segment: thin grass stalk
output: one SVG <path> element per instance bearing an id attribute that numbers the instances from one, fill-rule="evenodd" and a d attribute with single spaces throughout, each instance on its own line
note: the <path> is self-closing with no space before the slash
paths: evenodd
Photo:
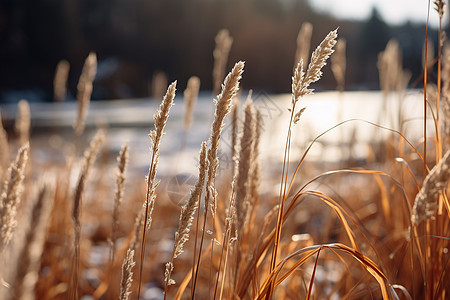
<path id="1" fill-rule="evenodd" d="M 428 29 L 430 9 L 430 0 L 428 0 L 427 14 L 427 18 L 425 36 L 425 50 L 424 73 L 424 101 L 423 105 L 424 111 L 424 125 L 423 129 L 424 135 L 424 155 L 423 153 L 424 161 L 424 166 L 423 175 L 425 179 L 427 172 L 427 131 L 426 133 L 427 127 L 427 98 L 426 100 L 427 94 L 427 62 L 428 52 L 427 48 L 428 40 Z M 425 237 L 425 258 L 424 262 L 425 268 L 425 280 L 424 284 L 425 284 L 426 295 L 429 295 L 430 287 L 429 289 L 428 281 L 429 275 L 427 263 L 429 260 L 427 253 L 429 253 L 429 238 Z M 428 234 L 425 235 L 428 236 Z"/>
<path id="2" fill-rule="evenodd" d="M 195 185 L 191 191 L 189 199 L 182 208 L 180 216 L 179 227 L 175 234 L 175 238 L 173 250 L 170 261 L 166 264 L 165 277 L 165 288 L 164 297 L 166 300 L 169 285 L 176 283 L 170 278 L 174 267 L 173 264 L 174 259 L 178 257 L 184 250 L 184 245 L 189 239 L 190 229 L 192 225 L 195 213 L 198 208 L 205 181 L 206 173 L 208 168 L 207 153 L 207 142 L 202 142 L 201 147 L 199 161 L 199 176 Z"/>
<path id="3" fill-rule="evenodd" d="M 144 223 L 142 233 L 141 255 L 140 260 L 139 281 L 138 288 L 138 299 L 140 296 L 141 284 L 145 252 L 146 232 L 150 229 L 152 221 L 152 215 L 154 208 L 156 197 L 156 189 L 160 183 L 156 179 L 156 175 L 160 152 L 160 145 L 161 139 L 164 134 L 164 130 L 169 114 L 170 108 L 172 107 L 175 94 L 177 81 L 174 81 L 168 88 L 159 109 L 154 116 L 155 123 L 154 125 L 155 129 L 150 132 L 149 135 L 153 145 L 152 150 L 152 155 L 148 174 L 146 179 L 147 185 L 146 197 L 143 208 L 145 212 Z"/>
<path id="4" fill-rule="evenodd" d="M 439 15 L 439 20 L 438 43 L 438 55 L 437 84 L 436 107 L 436 121 L 437 125 L 436 140 L 436 162 L 437 164 L 442 157 L 442 144 L 439 124 L 440 116 L 440 108 L 441 86 L 442 82 L 441 78 L 442 50 L 442 46 L 443 42 L 442 37 L 443 34 L 442 29 L 442 20 L 444 12 L 444 2 L 441 0 L 435 0 L 434 3 L 436 6 L 436 10 Z M 442 201 L 440 206 L 442 210 Z"/>
<path id="5" fill-rule="evenodd" d="M 73 244 L 74 248 L 74 252 L 70 277 L 71 283 L 71 299 L 78 299 L 78 285 L 79 275 L 80 253 L 81 224 L 80 219 L 82 203 L 82 199 L 84 195 L 85 187 L 87 182 L 88 176 L 103 143 L 105 138 L 105 134 L 103 130 L 99 130 L 92 140 L 89 147 L 84 154 L 81 170 L 73 199 L 72 218 L 74 226 L 74 239 Z"/>
<path id="6" fill-rule="evenodd" d="M 234 65 L 234 66 L 230 73 L 226 77 L 222 86 L 222 90 L 215 100 L 216 105 L 215 116 L 211 129 L 210 143 L 210 147 L 208 151 L 208 161 L 209 165 L 206 184 L 205 209 L 204 218 L 202 228 L 202 234 L 199 247 L 199 253 L 195 269 L 196 269 L 193 280 L 192 297 L 194 297 L 196 284 L 202 249 L 208 211 L 210 208 L 214 218 L 215 214 L 216 206 L 215 200 L 216 194 L 214 183 L 218 166 L 218 160 L 217 156 L 220 136 L 223 128 L 223 121 L 226 115 L 231 111 L 232 99 L 237 93 L 239 89 L 239 81 L 240 81 L 244 66 L 244 62 L 240 61 Z"/>
<path id="7" fill-rule="evenodd" d="M 120 206 L 123 200 L 124 189 L 126 176 L 125 172 L 128 164 L 129 155 L 128 154 L 128 145 L 124 144 L 122 147 L 118 157 L 117 158 L 116 186 L 114 197 L 114 202 L 112 228 L 111 245 L 110 258 L 110 262 L 113 263 L 114 261 L 117 236 L 118 226 L 119 228 L 119 216 Z"/>

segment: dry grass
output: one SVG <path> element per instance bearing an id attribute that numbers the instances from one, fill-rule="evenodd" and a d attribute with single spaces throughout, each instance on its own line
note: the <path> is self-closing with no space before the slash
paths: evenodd
<path id="1" fill-rule="evenodd" d="M 170 85 L 154 118 L 155 129 L 150 132 L 152 150 L 147 180 L 125 180 L 128 147 L 124 146 L 118 156 L 118 164 L 96 169 L 94 162 L 97 156 L 103 161 L 105 153 L 99 151 L 106 133 L 97 134 L 81 159 L 71 152 L 65 164 L 54 162 L 44 164 L 31 155 L 31 172 L 24 172 L 31 146 L 12 138 L 0 127 L 0 146 L 12 153 L 19 149 L 16 159 L 6 172 L 3 154 L 0 212 L 1 228 L 1 280 L 0 295 L 5 299 L 78 299 L 86 295 L 99 299 L 133 299 L 151 290 L 168 299 L 448 299 L 450 231 L 450 207 L 447 193 L 449 153 L 442 155 L 442 149 L 448 149 L 448 114 L 445 109 L 448 99 L 448 65 L 444 64 L 442 97 L 445 110 L 440 119 L 436 105 L 429 103 L 436 129 L 443 123 L 445 138 L 440 138 L 439 131 L 427 150 L 436 152 L 425 161 L 423 142 L 406 140 L 402 132 L 361 120 L 347 120 L 320 134 L 305 148 L 298 161 L 291 161 L 293 130 L 302 130 L 300 104 L 303 97 L 312 93 L 310 85 L 320 79 L 323 68 L 333 51 L 338 34 L 336 30 L 330 32 L 312 54 L 308 68 L 304 70 L 302 58 L 296 66 L 292 79 L 292 96 L 285 148 L 283 163 L 279 170 L 259 162 L 259 143 L 262 132 L 262 115 L 248 100 L 244 107 L 244 121 L 239 125 L 238 105 L 232 100 L 237 94 L 244 69 L 244 62 L 236 63 L 222 84 L 222 90 L 215 99 L 216 109 L 209 141 L 201 144 L 197 182 L 181 209 L 171 202 L 156 176 L 162 139 L 175 94 L 176 81 Z M 382 142 L 375 156 L 384 158 L 356 169 L 339 162 L 340 168 L 328 170 L 317 164 L 308 162 L 309 151 L 322 137 L 349 123 L 370 125 L 379 132 L 388 132 L 392 135 Z M 233 105 L 232 121 L 234 166 L 232 174 L 218 174 L 218 150 L 223 128 Z M 89 63 L 80 80 L 80 98 L 91 88 L 94 64 Z M 398 56 L 392 43 L 380 58 L 381 69 L 390 67 L 385 58 Z M 83 135 L 83 125 L 87 107 L 80 107 L 76 135 Z M 279 178 L 279 194 L 272 192 L 261 193 L 261 186 L 275 186 L 274 175 Z M 116 182 L 108 174 L 108 167 L 117 171 Z M 69 143 L 74 148 L 81 147 L 78 141 Z M 401 68 L 396 62 L 394 71 L 400 74 Z M 424 167 L 425 163 L 436 166 L 430 170 Z M 40 185 L 45 176 L 50 184 Z M 236 134 L 242 125 L 242 137 Z M 78 181 L 70 182 L 75 173 Z M 52 175 L 41 173 L 44 169 Z"/>

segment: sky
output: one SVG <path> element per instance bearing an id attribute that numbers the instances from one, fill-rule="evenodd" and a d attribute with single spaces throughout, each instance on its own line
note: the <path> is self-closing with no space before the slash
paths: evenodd
<path id="1" fill-rule="evenodd" d="M 393 25 L 401 25 L 409 20 L 416 23 L 426 23 L 427 14 L 428 0 L 309 0 L 309 3 L 320 12 L 328 13 L 339 18 L 355 20 L 362 20 L 367 19 L 371 12 L 373 6 L 377 7 L 378 10 L 384 21 Z M 439 19 L 437 13 L 434 9 L 433 1 L 431 0 L 430 13 L 430 25 L 434 27 L 438 27 Z M 443 26 L 448 22 L 448 8 L 446 7 Z"/>

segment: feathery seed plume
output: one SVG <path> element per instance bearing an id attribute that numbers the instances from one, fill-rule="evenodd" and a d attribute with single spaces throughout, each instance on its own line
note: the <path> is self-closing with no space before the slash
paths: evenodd
<path id="1" fill-rule="evenodd" d="M 15 219 L 17 212 L 17 208 L 21 200 L 21 196 L 23 191 L 23 185 L 25 168 L 28 160 L 30 148 L 28 143 L 19 149 L 18 153 L 14 162 L 10 166 L 7 173 L 7 178 L 4 182 L 2 192 L 0 198 L 0 254 L 2 253 L 10 241 L 17 223 Z"/>
<path id="2" fill-rule="evenodd" d="M 119 299 L 122 300 L 128 300 L 131 294 L 131 286 L 133 279 L 133 274 L 132 270 L 136 263 L 135 264 L 134 257 L 134 250 L 129 249 L 128 248 L 127 253 L 122 265 L 122 273 L 120 289 L 120 294 Z"/>
<path id="3" fill-rule="evenodd" d="M 447 185 L 448 181 L 450 178 L 450 151 L 448 151 L 440 161 L 430 172 L 426 177 L 424 181 L 421 189 L 417 195 L 416 195 L 411 219 L 413 223 L 417 225 L 420 221 L 432 218 L 438 207 L 438 202 L 439 194 Z"/>
<path id="4" fill-rule="evenodd" d="M 218 164 L 218 160 L 217 156 L 220 136 L 223 126 L 223 121 L 225 117 L 231 110 L 232 99 L 237 93 L 239 89 L 239 81 L 243 72 L 244 62 L 239 61 L 227 76 L 224 81 L 221 92 L 214 101 L 216 105 L 215 116 L 211 129 L 210 146 L 208 153 L 208 160 L 209 164 L 206 187 L 206 191 L 205 206 L 211 205 L 212 213 L 215 214 L 215 190 L 213 181 L 216 175 Z"/>

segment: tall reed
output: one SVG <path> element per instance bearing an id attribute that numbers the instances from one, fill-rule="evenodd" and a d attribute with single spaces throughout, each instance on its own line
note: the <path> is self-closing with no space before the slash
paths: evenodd
<path id="1" fill-rule="evenodd" d="M 244 66 L 244 62 L 238 61 L 234 66 L 230 73 L 226 77 L 222 86 L 222 91 L 214 100 L 216 105 L 215 116 L 211 129 L 210 142 L 207 159 L 209 165 L 206 180 L 206 184 L 205 207 L 201 239 L 199 247 L 199 253 L 196 264 L 194 267 L 195 271 L 193 278 L 193 286 L 191 294 L 193 298 L 195 294 L 196 283 L 202 250 L 204 236 L 206 229 L 206 223 L 208 211 L 210 209 L 214 219 L 216 211 L 216 191 L 214 181 L 217 172 L 218 164 L 218 160 L 217 156 L 218 152 L 220 138 L 223 127 L 223 121 L 226 115 L 230 112 L 233 98 L 237 93 L 239 89 L 239 81 L 240 81 Z"/>
<path id="2" fill-rule="evenodd" d="M 152 222 L 152 215 L 156 199 L 156 190 L 160 182 L 156 180 L 156 175 L 160 152 L 160 145 L 161 139 L 164 134 L 164 130 L 169 114 L 170 108 L 172 107 L 176 89 L 176 81 L 169 85 L 169 86 L 158 111 L 155 113 L 154 118 L 155 123 L 154 125 L 155 129 L 149 132 L 149 136 L 152 142 L 152 155 L 148 174 L 146 179 L 147 185 L 146 197 L 143 208 L 145 212 L 143 220 L 144 224 L 142 232 L 142 241 L 140 263 L 138 298 L 140 297 L 141 281 L 144 262 L 146 233 L 150 229 Z"/>

